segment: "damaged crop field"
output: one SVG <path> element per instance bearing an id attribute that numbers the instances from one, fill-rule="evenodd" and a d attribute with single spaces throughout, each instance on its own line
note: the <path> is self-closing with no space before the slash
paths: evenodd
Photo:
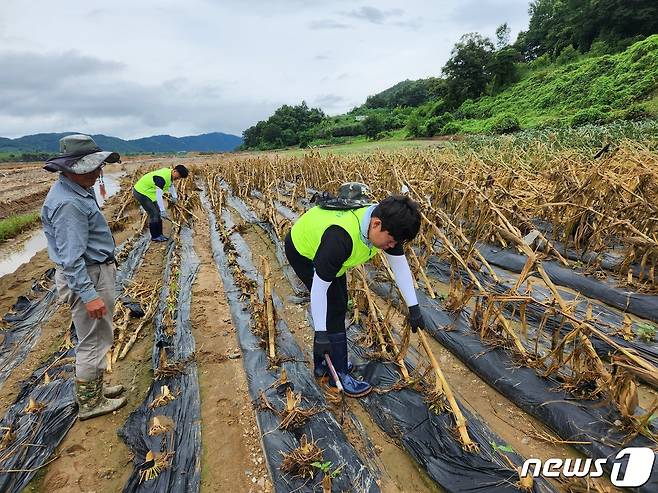
<path id="1" fill-rule="evenodd" d="M 113 348 L 107 355 L 109 381 L 127 386 L 128 405 L 108 416 L 79 422 L 73 391 L 75 340 L 69 309 L 58 302 L 51 264 L 43 251 L 17 270 L 2 277 L 0 348 L 0 492 L 87 492 L 250 492 L 569 492 L 658 491 L 658 462 L 644 485 L 621 490 L 610 479 L 622 477 L 627 464 L 615 467 L 618 453 L 629 446 L 658 450 L 658 152 L 648 144 L 624 141 L 597 154 L 580 149 L 550 150 L 542 141 L 518 146 L 503 141 L 476 149 L 459 144 L 433 149 L 340 156 L 310 152 L 302 157 L 271 154 L 237 154 L 129 161 L 120 191 L 102 206 L 115 237 L 118 263 Z M 360 399 L 346 398 L 313 373 L 313 330 L 307 317 L 309 294 L 285 259 L 284 240 L 295 220 L 313 205 L 318 194 L 354 180 L 369 185 L 374 202 L 393 194 L 406 194 L 421 205 L 421 233 L 405 249 L 427 327 L 413 334 L 406 322 L 407 311 L 384 254 L 348 272 L 348 346 L 353 378 L 369 381 L 375 390 Z M 151 243 L 145 218 L 131 194 L 131 185 L 147 171 L 184 162 L 191 176 L 177 183 L 178 196 L 165 227 L 169 242 Z M 534 477 L 525 459 L 552 459 L 569 459 L 556 477 Z M 563 473 L 586 467 L 595 459 L 604 459 L 599 477 Z"/>

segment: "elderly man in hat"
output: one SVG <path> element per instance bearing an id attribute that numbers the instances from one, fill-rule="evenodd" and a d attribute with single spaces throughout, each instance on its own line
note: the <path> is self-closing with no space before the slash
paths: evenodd
<path id="1" fill-rule="evenodd" d="M 60 139 L 60 156 L 48 160 L 44 169 L 53 172 L 60 172 L 59 178 L 50 189 L 41 211 L 41 218 L 48 245 L 49 258 L 56 264 L 56 283 L 60 299 L 70 305 L 77 338 L 75 387 L 76 397 L 79 407 L 79 420 L 87 419 L 109 413 L 125 405 L 126 397 L 116 398 L 123 390 L 122 386 L 103 386 L 103 377 L 106 366 L 106 355 L 113 342 L 113 319 L 116 269 L 114 255 L 115 243 L 109 227 L 96 201 L 93 185 L 101 174 L 103 164 L 120 162 L 118 153 L 102 151 L 89 135 L 70 135 Z"/>
<path id="2" fill-rule="evenodd" d="M 418 205 L 406 196 L 392 195 L 375 204 L 369 203 L 367 185 L 350 181 L 341 186 L 337 197 L 324 195 L 319 198 L 317 206 L 310 209 L 296 221 L 285 239 L 285 252 L 288 260 L 297 275 L 310 291 L 310 307 L 315 331 L 313 348 L 315 376 L 320 378 L 329 374 L 324 355 L 328 353 L 346 396 L 358 398 L 367 395 L 372 389 L 368 382 L 357 380 L 350 375 L 351 365 L 348 361 L 345 319 L 348 302 L 346 271 L 368 261 L 381 250 L 386 254 L 397 284 L 409 310 L 408 320 L 413 333 L 425 325 L 417 299 L 411 272 L 403 250 L 404 244 L 414 239 L 420 229 L 421 219 Z M 330 386 L 338 387 L 330 374 Z"/>

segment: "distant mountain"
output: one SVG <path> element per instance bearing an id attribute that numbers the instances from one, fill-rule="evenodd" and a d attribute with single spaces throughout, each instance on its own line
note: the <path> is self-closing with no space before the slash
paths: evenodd
<path id="1" fill-rule="evenodd" d="M 192 151 L 213 152 L 231 151 L 242 144 L 242 138 L 234 135 L 215 132 L 196 136 L 174 137 L 167 135 L 161 135 L 131 140 L 125 140 L 118 138 L 99 134 L 91 136 L 102 149 L 125 153 L 176 152 Z M 59 151 L 59 141 L 62 137 L 78 132 L 67 132 L 63 133 L 46 133 L 30 135 L 14 139 L 0 138 L 0 152 L 51 152 L 55 153 Z"/>

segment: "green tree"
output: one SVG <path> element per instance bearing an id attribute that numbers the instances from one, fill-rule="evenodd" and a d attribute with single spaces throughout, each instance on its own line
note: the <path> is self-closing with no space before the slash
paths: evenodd
<path id="1" fill-rule="evenodd" d="M 519 54 L 513 47 L 505 47 L 495 52 L 489 65 L 488 69 L 491 75 L 491 80 L 492 92 L 496 93 L 514 82 L 518 81 L 519 77 L 517 65 Z"/>
<path id="2" fill-rule="evenodd" d="M 368 116 L 362 123 L 364 131 L 366 137 L 373 140 L 376 139 L 379 133 L 385 130 L 383 118 L 376 114 Z"/>
<path id="3" fill-rule="evenodd" d="M 258 122 L 255 126 L 250 127 L 243 132 L 243 148 L 247 149 L 254 148 L 274 148 L 284 146 L 297 145 L 300 141 L 300 136 L 306 131 L 322 123 L 326 118 L 321 109 L 308 107 L 304 100 L 299 106 L 284 105 L 279 108 L 266 120 Z"/>
<path id="4" fill-rule="evenodd" d="M 442 70 L 448 86 L 446 102 L 450 108 L 454 108 L 467 99 L 476 99 L 482 95 L 492 78 L 490 70 L 494 55 L 494 47 L 491 41 L 477 33 L 469 33 L 462 36 L 460 41 L 456 43 L 451 53 L 451 57 L 446 63 Z"/>
<path id="5" fill-rule="evenodd" d="M 645 37 L 658 32 L 658 3 L 654 0 L 533 0 L 529 7 L 530 18 L 528 30 L 519 34 L 515 45 L 527 60 L 531 60 L 547 53 L 554 57 L 569 45 L 582 53 L 589 51 L 592 45 L 597 39 L 605 42 L 617 51 L 624 49 L 627 45 L 626 41 L 638 37 Z"/>
<path id="6" fill-rule="evenodd" d="M 509 45 L 510 39 L 511 30 L 507 23 L 503 23 L 497 28 L 495 32 L 496 36 L 496 48 L 499 50 Z"/>
<path id="7" fill-rule="evenodd" d="M 419 114 L 418 110 L 414 110 L 409 116 L 405 127 L 407 132 L 410 137 L 417 137 L 422 136 L 422 131 L 421 126 L 423 122 L 422 118 Z"/>
<path id="8" fill-rule="evenodd" d="M 262 134 L 263 140 L 264 141 L 269 144 L 280 144 L 280 141 L 282 133 L 282 129 L 276 124 L 272 123 L 268 123 L 264 126 Z"/>

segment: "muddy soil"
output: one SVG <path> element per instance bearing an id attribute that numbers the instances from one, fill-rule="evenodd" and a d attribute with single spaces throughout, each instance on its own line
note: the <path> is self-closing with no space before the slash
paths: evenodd
<path id="1" fill-rule="evenodd" d="M 55 173 L 45 172 L 38 164 L 27 164 L 19 167 L 0 166 L 0 219 L 16 214 L 26 213 L 39 208 L 51 184 L 57 177 Z"/>

